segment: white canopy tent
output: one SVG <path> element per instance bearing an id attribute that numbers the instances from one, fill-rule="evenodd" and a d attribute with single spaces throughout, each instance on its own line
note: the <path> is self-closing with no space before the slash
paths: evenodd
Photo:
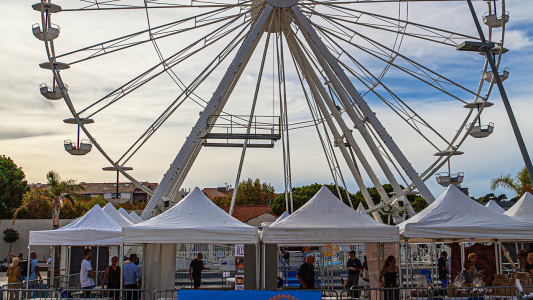
<path id="1" fill-rule="evenodd" d="M 289 213 L 286 211 L 285 210 L 281 216 L 279 216 L 272 224 L 268 225 L 271 226 L 278 223 L 282 220 L 289 216 Z"/>
<path id="2" fill-rule="evenodd" d="M 127 219 L 117 210 L 115 208 L 111 203 L 107 203 L 105 207 L 101 210 L 106 213 L 109 217 L 115 221 L 120 227 L 129 226 L 134 225 L 131 221 Z"/>
<path id="3" fill-rule="evenodd" d="M 135 224 L 139 223 L 139 222 L 135 220 L 129 215 L 125 209 L 121 207 L 121 208 L 118 209 L 118 211 L 122 216 L 128 220 L 133 224 Z"/>
<path id="4" fill-rule="evenodd" d="M 484 206 L 492 210 L 500 213 L 505 213 L 505 209 L 504 209 L 494 201 L 492 200 L 491 200 Z"/>
<path id="5" fill-rule="evenodd" d="M 74 221 L 68 225 L 55 230 L 30 231 L 29 245 L 39 245 L 54 246 L 58 245 L 73 246 L 100 246 L 121 245 L 121 238 L 122 234 L 121 227 L 108 216 L 104 213 L 99 205 L 96 205 L 82 217 Z"/>
<path id="6" fill-rule="evenodd" d="M 130 217 L 138 223 L 143 222 L 143 220 L 134 212 L 136 211 L 132 211 L 130 214 Z"/>
<path id="7" fill-rule="evenodd" d="M 174 289 L 175 285 L 174 278 L 175 266 L 174 262 L 176 258 L 176 244 L 200 243 L 209 244 L 258 244 L 258 229 L 245 224 L 231 216 L 216 205 L 202 193 L 197 186 L 183 199 L 177 204 L 163 213 L 148 220 L 135 225 L 123 228 L 123 243 L 140 243 L 145 244 L 146 253 L 144 277 L 145 288 L 151 291 Z"/>
<path id="8" fill-rule="evenodd" d="M 533 195 L 528 192 L 526 192 L 514 205 L 505 212 L 505 216 L 506 215 L 513 217 L 519 217 L 522 219 L 528 219 L 532 220 L 533 218 Z"/>
<path id="9" fill-rule="evenodd" d="M 363 215 L 352 209 L 339 200 L 327 187 L 322 187 L 308 202 L 293 213 L 278 223 L 263 229 L 263 244 L 270 244 L 297 245 L 322 245 L 326 243 L 348 244 L 351 245 L 357 242 L 399 242 L 399 237 L 398 228 L 394 226 L 385 225 Z"/>
<path id="10" fill-rule="evenodd" d="M 204 195 L 198 187 L 197 187 L 177 204 L 173 207 L 159 215 L 141 223 L 131 226 L 123 228 L 123 240 L 125 244 L 152 243 L 187 243 L 226 244 L 258 244 L 258 229 L 245 224 L 231 216 L 220 208 Z"/>
<path id="11" fill-rule="evenodd" d="M 357 210 L 357 212 L 358 212 L 360 213 L 365 211 L 366 210 L 362 204 L 363 203 L 359 203 Z"/>
<path id="12" fill-rule="evenodd" d="M 413 217 L 399 224 L 400 234 L 411 242 L 425 242 L 435 240 L 439 241 L 469 239 L 481 241 L 496 240 L 506 241 L 529 240 L 533 240 L 533 224 L 494 211 L 482 205 L 468 197 L 456 187 L 454 185 L 450 185 L 441 196 L 436 199 L 433 203 Z"/>

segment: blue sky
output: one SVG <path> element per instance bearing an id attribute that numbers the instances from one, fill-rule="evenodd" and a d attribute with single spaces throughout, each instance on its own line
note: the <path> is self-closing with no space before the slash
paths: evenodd
<path id="1" fill-rule="evenodd" d="M 45 82 L 51 85 L 51 73 L 39 68 L 38 64 L 47 60 L 43 44 L 31 35 L 31 24 L 39 22 L 39 14 L 31 9 L 33 2 L 20 0 L 3 3 L 6 7 L 0 14 L 3 41 L 0 45 L 0 129 L 0 152 L 13 158 L 24 170 L 30 182 L 42 182 L 47 171 L 54 168 L 64 176 L 87 182 L 112 182 L 115 175 L 100 170 L 108 164 L 96 149 L 84 157 L 71 157 L 63 148 L 63 140 L 76 138 L 76 128 L 61 121 L 71 116 L 63 101 L 48 102 L 38 93 L 38 84 Z M 490 179 L 506 173 L 516 174 L 523 163 L 500 98 L 495 90 L 489 99 L 496 104 L 483 114 L 482 122 L 495 122 L 495 132 L 487 139 L 468 139 L 462 148 L 465 154 L 452 160 L 452 172 L 465 172 L 464 186 L 469 188 L 471 195 L 478 197 L 487 194 Z M 167 75 L 156 80 L 95 118 L 96 123 L 89 129 L 110 156 L 118 157 L 180 92 Z M 505 44 L 511 51 L 504 55 L 502 66 L 511 69 L 510 78 L 504 83 L 528 148 L 533 149 L 533 135 L 530 103 L 533 56 L 533 29 L 530 14 L 533 10 L 532 1 L 522 0 L 505 3 L 511 17 L 506 29 Z M 151 44 L 74 65 L 62 73 L 77 109 L 92 102 L 159 61 Z M 61 35 L 56 41 L 56 51 L 62 53 L 147 28 L 144 12 L 72 12 L 59 14 L 51 20 L 61 26 Z M 188 134 L 202 108 L 188 100 L 153 138 L 131 161 L 132 175 L 139 180 L 159 182 Z M 391 68 L 383 82 L 445 136 L 453 135 L 466 111 L 459 103 Z M 472 53 L 458 53 L 452 48 L 406 38 L 400 52 L 473 90 L 477 85 L 483 64 L 482 56 Z M 293 185 L 332 182 L 315 128 L 291 131 Z M 183 186 L 187 188 L 220 186 L 234 183 L 240 155 L 240 149 L 206 149 L 202 151 Z M 475 30 L 465 2 L 457 1 L 431 3 L 409 3 L 409 20 L 475 36 Z M 415 168 L 420 172 L 429 165 L 434 151 L 403 123 L 375 97 L 368 95 L 367 100 Z M 247 152 L 242 178 L 257 178 L 272 183 L 278 192 L 283 192 L 283 176 L 281 147 L 278 143 L 274 149 L 252 149 Z M 264 45 L 260 44 L 224 110 L 233 114 L 248 114 Z M 290 123 L 311 119 L 291 61 L 287 65 L 289 119 Z M 272 61 L 269 53 L 258 105 L 258 114 L 277 115 L 277 100 L 272 98 Z M 185 82 L 190 81 L 221 48 L 212 47 L 198 59 L 191 60 L 175 71 Z M 159 45 L 164 56 L 174 53 L 177 45 L 191 41 L 200 34 L 193 32 L 163 40 Z M 227 65 L 222 65 L 198 91 L 206 101 L 215 88 Z M 152 25 L 157 25 L 184 17 L 188 14 L 162 11 L 151 16 Z M 382 64 L 365 56 L 358 50 L 348 50 L 374 72 L 383 68 Z M 395 7 L 363 4 L 358 9 L 394 16 Z M 391 43 L 391 35 L 353 27 L 379 41 Z M 359 190 L 337 152 L 349 190 L 353 192 Z M 426 184 L 437 197 L 443 190 L 432 177 Z M 476 7 L 479 16 L 486 11 L 486 3 L 477 0 Z M 56 2 L 66 7 L 79 2 L 67 0 Z M 381 171 L 376 170 L 381 181 L 386 182 Z M 506 193 L 512 197 L 512 193 L 499 189 L 496 193 Z M 367 185 L 371 184 L 367 176 L 363 176 Z"/>

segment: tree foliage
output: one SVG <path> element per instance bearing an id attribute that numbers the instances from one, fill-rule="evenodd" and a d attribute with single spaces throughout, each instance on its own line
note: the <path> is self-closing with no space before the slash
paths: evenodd
<path id="1" fill-rule="evenodd" d="M 8 219 L 13 217 L 13 212 L 22 204 L 24 194 L 28 189 L 28 184 L 23 171 L 15 164 L 11 158 L 2 155 L 0 158 L 0 218 Z"/>
<path id="2" fill-rule="evenodd" d="M 302 206 L 316 194 L 323 185 L 316 183 L 315 184 L 293 188 L 292 192 L 293 196 L 293 203 L 295 211 Z M 281 215 L 285 210 L 285 193 L 279 193 L 271 206 L 272 211 L 277 215 Z M 428 206 L 427 202 L 421 197 L 417 195 L 406 196 L 416 212 L 419 212 Z M 348 193 L 355 209 L 362 203 L 365 208 L 369 208 L 361 192 L 359 191 L 355 194 Z M 367 188 L 367 190 L 374 204 L 378 204 L 381 200 L 381 198 L 375 187 Z M 347 205 L 349 205 L 347 194 L 343 187 L 339 187 L 343 201 Z M 339 197 L 337 190 L 334 184 L 327 184 L 326 186 L 335 196 Z M 387 194 L 393 193 L 393 187 L 389 184 L 384 184 L 383 187 Z M 381 217 L 386 221 L 386 216 L 384 215 Z"/>
<path id="3" fill-rule="evenodd" d="M 274 187 L 268 183 L 261 183 L 260 179 L 256 178 L 255 181 L 249 178 L 240 182 L 238 187 L 236 200 L 235 201 L 235 205 L 271 205 L 276 196 Z M 231 196 L 227 197 L 215 197 L 213 200 L 214 203 L 218 205 L 225 205 L 227 206 L 231 204 Z"/>
<path id="4" fill-rule="evenodd" d="M 8 228 L 3 231 L 3 238 L 4 242 L 10 244 L 14 243 L 18 241 L 20 237 L 18 232 L 14 229 L 12 228 Z"/>
<path id="5" fill-rule="evenodd" d="M 511 174 L 501 175 L 498 177 L 491 180 L 490 187 L 491 190 L 495 190 L 500 187 L 514 191 L 517 197 L 522 196 L 526 192 L 533 193 L 533 186 L 529 175 L 525 165 L 518 173 L 515 177 L 512 177 Z"/>
<path id="6" fill-rule="evenodd" d="M 496 201 L 506 201 L 508 200 L 506 195 L 504 194 L 497 196 L 493 193 L 490 193 L 486 195 L 477 199 L 473 198 L 472 199 L 480 203 L 487 202 L 491 200 Z"/>

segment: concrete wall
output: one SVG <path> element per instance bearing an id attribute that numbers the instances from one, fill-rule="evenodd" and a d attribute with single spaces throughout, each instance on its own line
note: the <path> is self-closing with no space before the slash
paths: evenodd
<path id="1" fill-rule="evenodd" d="M 51 219 L 28 219 L 16 220 L 15 224 L 12 226 L 12 219 L 2 219 L 0 222 L 0 234 L 3 238 L 3 231 L 8 228 L 12 228 L 19 232 L 20 237 L 18 242 L 14 243 L 11 252 L 16 255 L 19 253 L 23 253 L 26 259 L 28 255 L 29 231 L 52 230 L 53 224 Z M 50 246 L 34 246 L 31 250 L 36 252 L 39 261 L 46 261 L 52 252 Z M 4 239 L 0 239 L 0 257 L 2 262 L 7 257 L 10 245 L 2 240 Z M 60 228 L 70 223 L 73 219 L 60 219 Z"/>

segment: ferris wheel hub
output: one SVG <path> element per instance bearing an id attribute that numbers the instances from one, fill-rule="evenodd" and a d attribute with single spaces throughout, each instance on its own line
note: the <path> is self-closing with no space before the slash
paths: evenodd
<path id="1" fill-rule="evenodd" d="M 266 2 L 274 7 L 279 7 L 283 8 L 287 7 L 291 7 L 297 4 L 298 2 L 298 0 L 266 0 Z"/>

